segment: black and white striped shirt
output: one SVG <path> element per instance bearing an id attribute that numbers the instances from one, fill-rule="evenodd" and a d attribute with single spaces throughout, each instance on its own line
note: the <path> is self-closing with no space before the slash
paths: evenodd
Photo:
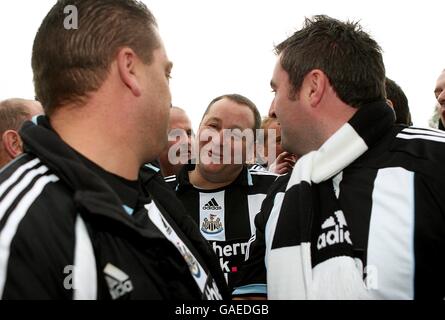
<path id="1" fill-rule="evenodd" d="M 373 298 L 384 299 L 416 299 L 429 298 L 444 299 L 445 293 L 445 211 L 445 132 L 437 130 L 397 126 L 390 132 L 375 146 L 333 178 L 319 185 L 320 194 L 323 195 L 323 188 L 333 188 L 348 224 L 349 234 L 342 232 L 342 217 L 318 217 L 313 222 L 311 250 L 313 268 L 332 257 L 333 251 L 328 247 L 338 245 L 342 242 L 352 240 L 354 253 L 357 263 L 362 264 L 364 282 Z M 236 294 L 255 295 L 267 292 L 267 281 L 273 280 L 276 275 L 267 273 L 268 251 L 288 247 L 286 233 L 275 230 L 273 244 L 271 235 L 274 216 L 281 209 L 289 177 L 281 177 L 275 183 L 263 204 L 261 212 L 256 219 L 257 232 L 250 248 L 249 259 L 241 269 L 242 279 L 235 291 Z M 321 198 L 319 204 L 321 208 L 324 202 Z"/>
<path id="2" fill-rule="evenodd" d="M 263 170 L 259 171 L 244 167 L 237 179 L 230 185 L 219 189 L 211 190 L 204 190 L 196 188 L 190 183 L 188 175 L 189 171 L 194 166 L 185 166 L 177 177 L 173 176 L 164 178 L 176 191 L 178 197 L 184 205 L 187 211 L 198 225 L 202 235 L 209 241 L 220 260 L 221 269 L 225 272 L 230 287 L 237 279 L 239 264 L 244 261 L 249 239 L 255 232 L 254 219 L 260 208 L 269 188 L 276 179 L 277 175 Z"/>

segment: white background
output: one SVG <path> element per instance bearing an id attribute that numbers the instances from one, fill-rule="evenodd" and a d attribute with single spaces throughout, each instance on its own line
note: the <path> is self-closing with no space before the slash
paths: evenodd
<path id="1" fill-rule="evenodd" d="M 271 75 L 275 61 L 273 47 L 302 26 L 304 17 L 316 14 L 327 14 L 339 19 L 361 20 L 362 25 L 377 41 L 383 49 L 387 75 L 398 83 L 407 94 L 415 126 L 427 126 L 435 104 L 434 91 L 435 82 L 445 65 L 445 0 L 410 1 L 388 0 L 359 1 L 345 0 L 316 0 L 312 1 L 290 0 L 144 0 L 156 17 L 170 58 L 174 63 L 171 85 L 173 97 L 173 104 L 186 109 L 196 130 L 203 112 L 210 100 L 219 95 L 227 93 L 239 93 L 248 97 L 256 103 L 262 114 L 266 115 L 273 97 L 269 85 Z M 34 98 L 30 63 L 32 43 L 38 26 L 55 1 L 39 0 L 5 1 L 0 0 L 0 100 L 13 97 Z"/>

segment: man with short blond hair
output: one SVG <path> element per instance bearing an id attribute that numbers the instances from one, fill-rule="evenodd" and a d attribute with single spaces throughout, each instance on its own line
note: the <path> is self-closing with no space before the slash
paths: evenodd
<path id="1" fill-rule="evenodd" d="M 161 153 L 159 157 L 159 163 L 162 175 L 166 177 L 177 175 L 183 166 L 191 161 L 194 157 L 192 153 L 194 136 L 191 122 L 185 110 L 175 106 L 170 109 L 169 124 L 169 141 L 167 146 Z"/>

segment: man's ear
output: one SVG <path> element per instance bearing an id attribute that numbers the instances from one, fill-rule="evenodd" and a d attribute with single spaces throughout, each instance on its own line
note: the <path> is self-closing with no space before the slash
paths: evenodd
<path id="1" fill-rule="evenodd" d="M 311 107 L 316 107 L 320 102 L 325 92 L 326 88 L 328 84 L 328 79 L 324 72 L 318 69 L 314 69 L 307 74 L 304 81 L 307 88 L 307 97 Z"/>
<path id="2" fill-rule="evenodd" d="M 117 66 L 120 77 L 122 81 L 131 91 L 137 98 L 141 95 L 141 85 L 139 75 L 137 71 L 137 66 L 140 62 L 135 52 L 131 48 L 125 47 L 120 49 L 117 55 Z"/>
<path id="3" fill-rule="evenodd" d="M 2 138 L 2 143 L 7 154 L 13 159 L 17 157 L 19 155 L 23 153 L 23 146 L 22 141 L 17 131 L 13 130 L 8 130 L 3 133 Z"/>

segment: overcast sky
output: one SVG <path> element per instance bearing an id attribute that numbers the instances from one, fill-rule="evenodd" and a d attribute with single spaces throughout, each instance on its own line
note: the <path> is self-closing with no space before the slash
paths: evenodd
<path id="1" fill-rule="evenodd" d="M 347 0 L 338 1 L 332 0 L 302 1 L 294 0 L 153 0 L 145 2 L 157 18 L 161 36 L 164 40 L 169 57 L 174 63 L 171 85 L 173 104 L 186 109 L 196 130 L 203 112 L 209 102 L 218 95 L 229 93 L 239 93 L 248 97 L 256 103 L 262 114 L 266 115 L 273 96 L 269 84 L 276 57 L 273 53 L 273 47 L 302 26 L 304 17 L 319 14 L 326 14 L 339 19 L 361 20 L 361 24 L 383 48 L 387 75 L 398 83 L 404 90 L 408 98 L 415 126 L 427 126 L 435 104 L 433 91 L 436 79 L 445 67 L 445 0 L 408 1 L 392 0 L 355 1 Z M 46 14 L 55 1 L 43 0 L 2 1 L 0 3 L 0 38 L 1 42 L 0 77 L 0 99 L 15 97 L 34 98 L 30 63 L 32 43 L 38 27 Z"/>

